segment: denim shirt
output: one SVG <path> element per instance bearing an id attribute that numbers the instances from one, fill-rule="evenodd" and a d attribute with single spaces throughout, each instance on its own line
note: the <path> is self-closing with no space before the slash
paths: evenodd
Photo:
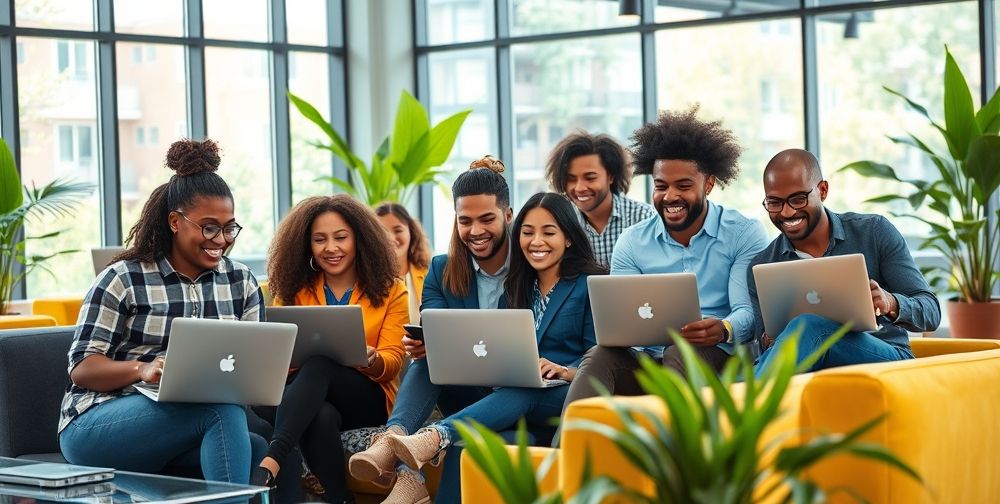
<path id="1" fill-rule="evenodd" d="M 746 285 L 748 268 L 752 258 L 765 248 L 768 239 L 760 222 L 709 201 L 706 218 L 701 229 L 691 239 L 686 247 L 671 237 L 659 215 L 655 215 L 625 230 L 619 239 L 612 256 L 611 274 L 639 274 L 692 272 L 696 274 L 700 306 L 703 315 L 728 320 L 734 329 L 730 342 L 719 343 L 718 348 L 732 354 L 734 343 L 750 342 L 753 323 L 753 313 Z"/>
<path id="2" fill-rule="evenodd" d="M 871 334 L 897 347 L 909 348 L 908 331 L 921 332 L 935 330 L 940 322 L 941 314 L 938 299 L 917 267 L 901 234 L 885 217 L 871 214 L 846 213 L 838 214 L 825 209 L 830 222 L 830 243 L 823 256 L 835 256 L 859 253 L 864 255 L 869 278 L 874 280 L 885 290 L 893 294 L 899 305 L 896 321 L 891 321 L 884 315 L 876 317 L 881 329 Z M 747 277 L 754 314 L 753 336 L 758 339 L 765 331 L 759 304 L 756 286 L 752 273 L 752 265 L 794 260 L 802 258 L 784 234 L 777 237 L 766 249 L 754 258 Z"/>

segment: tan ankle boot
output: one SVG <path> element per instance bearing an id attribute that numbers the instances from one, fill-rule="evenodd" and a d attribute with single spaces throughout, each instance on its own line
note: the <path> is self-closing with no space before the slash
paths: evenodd
<path id="1" fill-rule="evenodd" d="M 374 435 L 368 449 L 351 456 L 348 463 L 349 472 L 355 478 L 362 481 L 368 481 L 383 488 L 391 488 L 395 475 L 395 464 L 398 459 L 389 442 L 389 437 L 403 434 L 402 429 L 394 426 L 387 430 Z"/>
<path id="2" fill-rule="evenodd" d="M 407 470 L 403 470 L 399 472 L 392 490 L 382 504 L 429 504 L 431 501 L 428 491 L 424 482 L 420 481 L 419 477 L 411 471 Z"/>
<path id="3" fill-rule="evenodd" d="M 445 451 L 439 450 L 440 444 L 440 436 L 437 430 L 432 428 L 423 428 L 414 435 L 406 436 L 389 435 L 388 439 L 396 456 L 413 470 L 420 470 L 425 464 L 430 463 L 437 466 Z"/>

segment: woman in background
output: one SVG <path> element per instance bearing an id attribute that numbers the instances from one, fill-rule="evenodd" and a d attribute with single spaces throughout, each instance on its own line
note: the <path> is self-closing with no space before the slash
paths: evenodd
<path id="1" fill-rule="evenodd" d="M 394 243 L 398 269 L 397 276 L 405 281 L 409 297 L 409 305 L 410 323 L 419 324 L 420 304 L 423 284 L 428 270 L 431 254 L 427 240 L 419 223 L 410 214 L 405 207 L 397 203 L 387 202 L 376 206 L 375 212 L 383 226 L 390 235 L 390 241 Z"/>

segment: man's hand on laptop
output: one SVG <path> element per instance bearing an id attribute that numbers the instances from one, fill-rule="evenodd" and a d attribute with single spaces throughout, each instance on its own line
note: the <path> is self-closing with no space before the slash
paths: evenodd
<path id="1" fill-rule="evenodd" d="M 894 295 L 883 289 L 880 286 L 875 280 L 870 279 L 869 283 L 871 291 L 873 306 L 876 316 L 886 315 L 890 320 L 894 320 L 898 314 L 898 302 L 895 298 Z"/>
<path id="2" fill-rule="evenodd" d="M 142 382 L 154 384 L 159 382 L 162 376 L 163 369 L 163 365 L 165 361 L 165 357 L 158 357 L 152 361 L 139 364 L 137 369 L 139 374 L 139 378 Z"/>
<path id="3" fill-rule="evenodd" d="M 539 359 L 540 372 L 543 379 L 558 379 L 568 381 L 572 381 L 575 375 L 575 368 L 569 368 L 552 362 L 544 358 Z"/>
<path id="4" fill-rule="evenodd" d="M 405 351 L 414 359 L 421 359 L 425 357 L 426 351 L 423 341 L 410 338 L 408 335 L 403 335 L 402 341 Z"/>
<path id="5" fill-rule="evenodd" d="M 725 341 L 724 323 L 719 319 L 710 317 L 684 325 L 681 329 L 680 333 L 691 344 L 697 346 L 713 346 Z"/>

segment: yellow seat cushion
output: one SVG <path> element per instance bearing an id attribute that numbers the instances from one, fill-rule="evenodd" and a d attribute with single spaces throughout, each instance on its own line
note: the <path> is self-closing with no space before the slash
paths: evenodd
<path id="1" fill-rule="evenodd" d="M 0 315 L 0 330 L 7 329 L 17 329 L 39 327 L 48 327 L 57 325 L 55 318 L 47 315 Z"/>
<path id="2" fill-rule="evenodd" d="M 471 503 L 502 503 L 503 501 L 495 488 L 478 466 L 464 450 L 461 458 L 462 502 Z M 539 492 L 543 495 L 556 491 L 558 487 L 558 450 L 544 447 L 527 447 L 533 468 L 537 470 L 546 458 L 552 456 L 552 465 L 539 484 Z M 511 458 L 517 460 L 517 446 L 506 446 Z"/>

